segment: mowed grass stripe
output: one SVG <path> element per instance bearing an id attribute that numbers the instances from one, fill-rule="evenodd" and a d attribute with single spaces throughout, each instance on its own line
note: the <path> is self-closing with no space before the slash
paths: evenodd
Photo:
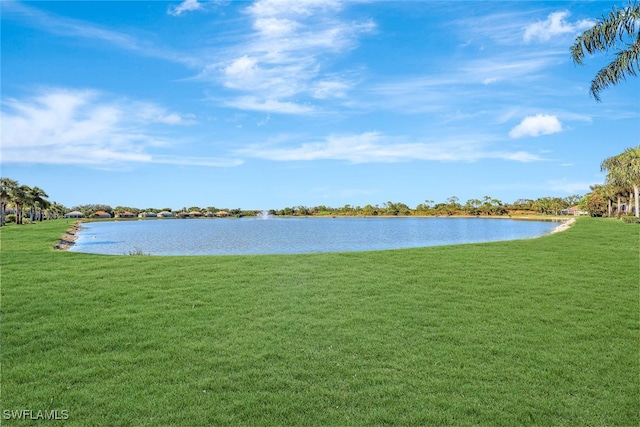
<path id="1" fill-rule="evenodd" d="M 640 332 L 640 228 L 617 221 L 582 218 L 566 232 L 529 240 L 375 252 L 301 255 L 197 257 L 104 256 L 52 251 L 51 247 L 68 225 L 64 220 L 2 229 L 2 410 L 69 410 L 66 425 L 461 425 L 638 425 L 640 387 L 639 344 Z"/>

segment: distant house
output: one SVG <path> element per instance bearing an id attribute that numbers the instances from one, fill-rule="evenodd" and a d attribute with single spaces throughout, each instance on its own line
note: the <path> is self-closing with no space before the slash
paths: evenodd
<path id="1" fill-rule="evenodd" d="M 84 216 L 84 214 L 82 212 L 78 211 L 72 211 L 67 213 L 63 216 L 66 218 L 83 218 Z"/>
<path id="2" fill-rule="evenodd" d="M 92 217 L 97 218 L 111 218 L 111 214 L 107 213 L 109 212 L 101 211 L 96 211 L 92 216 Z"/>
<path id="3" fill-rule="evenodd" d="M 192 217 L 201 217 L 202 215 L 202 213 L 198 211 L 191 211 L 190 213 L 189 211 L 189 216 Z"/>
<path id="4" fill-rule="evenodd" d="M 142 212 L 138 214 L 139 219 L 140 218 L 155 218 L 159 215 L 153 212 Z"/>
<path id="5" fill-rule="evenodd" d="M 577 216 L 584 215 L 588 215 L 588 212 L 584 211 L 579 208 L 579 206 L 575 206 L 573 207 L 567 208 L 562 210 L 561 213 L 563 215 L 568 215 Z"/>
<path id="6" fill-rule="evenodd" d="M 187 218 L 189 217 L 189 213 L 184 211 L 180 211 L 182 212 L 179 212 L 175 215 L 179 218 Z"/>
<path id="7" fill-rule="evenodd" d="M 215 215 L 218 217 L 226 217 L 230 215 L 230 213 L 226 211 L 218 211 Z"/>
<path id="8" fill-rule="evenodd" d="M 163 211 L 155 215 L 159 218 L 173 218 L 174 216 L 174 214 L 172 212 L 168 211 Z"/>
<path id="9" fill-rule="evenodd" d="M 116 214 L 116 217 L 123 218 L 134 218 L 135 216 L 134 214 L 128 211 L 126 211 Z"/>

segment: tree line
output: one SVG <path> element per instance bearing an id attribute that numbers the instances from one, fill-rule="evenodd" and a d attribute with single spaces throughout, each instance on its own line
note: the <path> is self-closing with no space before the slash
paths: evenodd
<path id="1" fill-rule="evenodd" d="M 591 186 L 591 192 L 585 195 L 582 204 L 593 216 L 605 216 L 612 217 L 633 214 L 636 218 L 640 218 L 640 145 L 634 148 L 628 148 L 624 152 L 606 159 L 601 163 L 601 170 L 607 172 L 606 179 L 603 184 Z"/>
<path id="2" fill-rule="evenodd" d="M 25 213 L 28 213 L 30 222 L 41 221 L 45 219 L 52 219 L 60 217 L 66 212 L 66 208 L 58 203 L 49 201 L 48 196 L 44 190 L 37 186 L 31 187 L 19 184 L 18 181 L 8 178 L 0 178 L 0 225 L 5 225 L 8 219 L 18 224 L 23 224 Z M 11 209 L 11 214 L 7 215 L 8 209 Z"/>
<path id="3" fill-rule="evenodd" d="M 504 203 L 500 200 L 486 195 L 481 199 L 469 199 L 463 204 L 457 196 L 452 196 L 444 202 L 436 203 L 430 199 L 412 208 L 405 203 L 388 201 L 382 204 L 359 206 L 353 206 L 349 204 L 336 208 L 323 205 L 311 207 L 303 206 L 296 206 L 270 210 L 269 214 L 277 216 L 319 216 L 328 215 L 351 216 L 454 216 L 458 215 L 473 216 L 492 216 L 537 214 L 546 215 L 560 215 L 563 209 L 576 206 L 582 198 L 579 194 L 563 198 L 555 197 L 545 197 L 537 199 L 519 199 L 512 203 Z"/>

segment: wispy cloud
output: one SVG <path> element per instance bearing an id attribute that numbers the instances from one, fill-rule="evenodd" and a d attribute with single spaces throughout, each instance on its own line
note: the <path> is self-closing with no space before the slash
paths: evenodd
<path id="1" fill-rule="evenodd" d="M 404 113 L 441 113 L 449 116 L 458 110 L 479 112 L 478 107 L 486 106 L 486 100 L 500 101 L 501 106 L 506 107 L 514 103 L 512 88 L 544 81 L 544 76 L 557 62 L 557 57 L 546 53 L 532 52 L 518 53 L 498 54 L 462 59 L 455 66 L 442 66 L 443 71 L 417 76 L 406 76 L 371 85 L 366 93 L 361 96 L 359 105 L 369 109 L 400 111 Z"/>
<path id="2" fill-rule="evenodd" d="M 378 132 L 366 132 L 361 134 L 341 135 L 330 135 L 321 141 L 303 143 L 297 146 L 284 146 L 253 145 L 238 151 L 237 155 L 266 159 L 276 161 L 295 161 L 336 160 L 354 163 L 385 163 L 404 162 L 413 160 L 432 161 L 454 161 L 471 162 L 483 159 L 499 159 L 523 162 L 539 161 L 544 159 L 535 154 L 523 151 L 515 151 L 493 150 L 484 142 L 477 142 L 482 140 L 482 136 L 475 136 L 467 138 L 452 139 L 442 142 L 406 142 L 403 138 L 391 137 Z"/>
<path id="3" fill-rule="evenodd" d="M 110 98 L 98 91 L 54 88 L 42 90 L 31 98 L 3 100 L 0 116 L 2 121 L 1 148 L 1 163 L 35 163 L 101 165 L 108 163 L 133 162 L 226 166 L 239 164 L 237 160 L 227 159 L 183 157 L 157 152 L 161 149 L 172 148 L 172 142 L 158 132 L 176 126 L 184 126 L 196 123 L 193 115 L 185 115 L 167 110 L 153 103 L 131 100 Z"/>
<path id="4" fill-rule="evenodd" d="M 525 117 L 522 121 L 509 132 L 509 136 L 512 138 L 519 138 L 527 136 L 537 137 L 537 136 L 557 133 L 563 130 L 561 122 L 555 115 L 536 114 L 538 115 Z"/>
<path id="5" fill-rule="evenodd" d="M 196 0 L 185 0 L 177 6 L 171 6 L 168 10 L 168 14 L 175 16 L 179 16 L 186 12 L 190 12 L 203 9 L 203 4 Z"/>
<path id="6" fill-rule="evenodd" d="M 101 41 L 118 48 L 136 52 L 146 56 L 159 58 L 173 62 L 181 63 L 192 67 L 200 65 L 201 61 L 197 56 L 188 54 L 165 47 L 154 45 L 148 41 L 139 38 L 126 33 L 107 28 L 88 22 L 52 14 L 30 6 L 18 1 L 2 1 L 3 19 L 20 19 L 26 24 L 55 35 L 63 37 L 88 39 Z"/>
<path id="7" fill-rule="evenodd" d="M 474 16 L 453 21 L 452 25 L 457 28 L 461 38 L 466 41 L 459 47 L 466 48 L 479 48 L 484 49 L 487 44 L 496 44 L 502 46 L 515 46 L 521 44 L 522 38 L 522 29 L 525 24 L 526 20 L 530 19 L 531 12 L 521 11 L 508 12 L 490 13 L 484 15 Z"/>
<path id="8" fill-rule="evenodd" d="M 538 21 L 527 26 L 524 31 L 523 38 L 525 42 L 529 42 L 536 40 L 545 42 L 561 35 L 570 34 L 574 34 L 589 28 L 594 25 L 594 21 L 590 20 L 581 20 L 574 22 L 569 22 L 567 18 L 571 15 L 568 11 L 559 11 L 548 14 L 546 21 Z"/>
<path id="9" fill-rule="evenodd" d="M 262 99 L 258 97 L 248 96 L 233 98 L 225 102 L 225 105 L 242 110 L 247 110 L 270 113 L 289 114 L 299 115 L 311 113 L 315 110 L 312 106 L 300 104 L 294 102 L 282 101 L 271 99 Z"/>
<path id="10" fill-rule="evenodd" d="M 244 41 L 231 47 L 227 59 L 211 64 L 203 70 L 201 76 L 222 85 L 233 93 L 241 93 L 236 99 L 230 100 L 227 104 L 240 108 L 278 113 L 289 113 L 296 114 L 307 113 L 317 110 L 301 103 L 298 98 L 316 99 L 342 98 L 352 87 L 351 79 L 341 75 L 329 74 L 325 69 L 328 57 L 353 49 L 357 44 L 358 37 L 375 30 L 375 24 L 370 21 L 361 22 L 343 20 L 340 14 L 345 3 L 332 0 L 283 1 L 259 0 L 243 10 L 250 21 L 251 31 Z"/>

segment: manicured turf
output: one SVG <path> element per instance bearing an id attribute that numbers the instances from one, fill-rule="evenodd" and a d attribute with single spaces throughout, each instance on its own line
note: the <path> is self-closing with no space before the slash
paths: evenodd
<path id="1" fill-rule="evenodd" d="M 102 256 L 52 251 L 52 246 L 68 225 L 65 220 L 4 228 L 1 233 L 2 245 L 1 405 L 3 425 L 32 425 L 35 421 L 7 420 L 9 410 L 66 411 L 68 419 L 53 424 L 88 426 L 319 425 L 590 425 L 623 426 L 640 425 L 640 227 L 619 221 L 583 218 L 568 231 L 532 240 L 362 253 L 269 256 L 201 257 Z"/>

